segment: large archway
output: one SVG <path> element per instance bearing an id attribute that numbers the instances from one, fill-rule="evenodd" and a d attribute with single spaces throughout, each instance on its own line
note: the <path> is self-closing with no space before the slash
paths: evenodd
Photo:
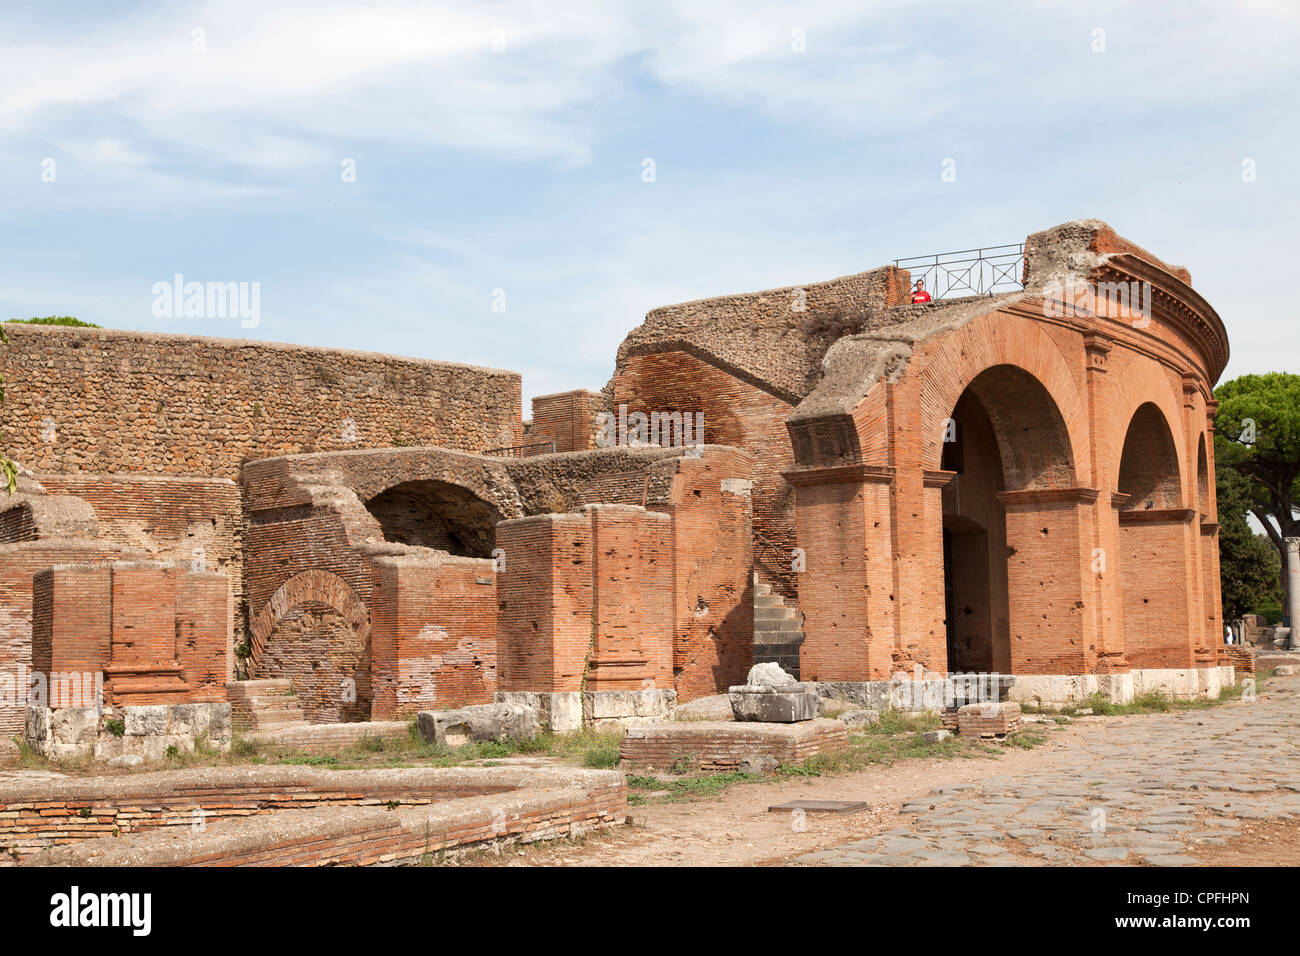
<path id="1" fill-rule="evenodd" d="M 941 469 L 954 474 L 942 493 L 945 630 L 949 672 L 1014 672 L 1016 660 L 1040 656 L 1043 648 L 1026 627 L 1013 628 L 1013 622 L 1028 626 L 1033 602 L 1040 594 L 1047 603 L 1057 603 L 1024 559 L 1012 560 L 1021 549 L 1009 543 L 1007 509 L 1012 507 L 1019 527 L 1032 514 L 1071 504 L 1044 499 L 1044 493 L 1073 488 L 1076 480 L 1073 454 L 1065 421 L 1047 389 L 1032 375 L 1016 366 L 998 365 L 981 372 L 967 385 L 946 423 Z M 1052 519 L 1043 519 L 1036 534 L 1044 545 L 1050 537 Z"/>
<path id="2" fill-rule="evenodd" d="M 462 486 L 438 480 L 410 480 L 390 487 L 366 501 L 366 509 L 379 522 L 385 541 L 441 550 L 457 555 L 480 558 L 490 557 L 495 544 L 495 526 L 502 518 L 498 509 Z"/>
<path id="3" fill-rule="evenodd" d="M 1188 571 L 1189 535 L 1200 532 L 1194 525 L 1196 509 L 1184 508 L 1177 444 L 1165 415 L 1154 403 L 1144 403 L 1135 411 L 1126 433 L 1118 470 L 1118 491 L 1121 496 L 1119 518 L 1121 547 L 1120 582 L 1124 617 L 1125 655 L 1132 666 L 1143 668 L 1177 668 L 1193 666 L 1188 595 L 1190 588 Z"/>

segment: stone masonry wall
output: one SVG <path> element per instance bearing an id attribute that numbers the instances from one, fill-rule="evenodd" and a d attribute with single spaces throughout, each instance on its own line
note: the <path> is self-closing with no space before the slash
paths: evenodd
<path id="1" fill-rule="evenodd" d="M 238 479 L 241 464 L 249 459 L 322 450 L 433 444 L 472 452 L 517 443 L 522 434 L 521 378 L 517 373 L 434 361 L 252 341 L 94 329 L 8 325 L 10 344 L 0 351 L 0 370 L 10 387 L 0 408 L 0 428 L 11 456 L 35 472 L 127 472 L 192 475 Z"/>

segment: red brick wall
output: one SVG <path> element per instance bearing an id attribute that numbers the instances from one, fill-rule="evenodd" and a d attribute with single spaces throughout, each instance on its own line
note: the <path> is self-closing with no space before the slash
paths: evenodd
<path id="1" fill-rule="evenodd" d="M 630 505 L 589 505 L 574 513 L 544 515 L 503 522 L 497 526 L 497 544 L 504 551 L 505 569 L 497 578 L 500 613 L 499 646 L 502 691 L 544 691 L 607 690 L 675 687 L 681 701 L 716 692 L 743 681 L 752 662 L 753 611 L 750 500 L 753 459 L 741 450 L 709 446 L 696 458 L 668 458 L 662 463 L 673 471 L 662 514 Z"/>
<path id="2" fill-rule="evenodd" d="M 897 597 L 891 584 L 893 572 L 893 541 L 890 476 L 886 473 L 871 473 L 860 470 L 829 470 L 821 476 L 793 476 L 798 482 L 799 539 L 806 554 L 806 569 L 799 578 L 805 616 L 805 640 L 800 653 L 800 676 L 805 680 L 888 680 L 895 670 L 893 656 Z"/>
<path id="3" fill-rule="evenodd" d="M 245 636 L 243 615 L 237 612 L 243 600 L 242 516 L 239 486 L 230 480 L 117 474 L 101 475 L 48 473 L 37 478 L 50 494 L 80 497 L 93 507 L 98 523 L 98 538 L 165 560 L 184 561 L 223 573 L 228 583 L 232 630 L 226 641 L 233 662 L 233 649 Z"/>
<path id="4" fill-rule="evenodd" d="M 21 691 L 19 678 L 28 674 L 33 667 L 32 624 L 34 575 L 54 565 L 111 560 L 122 555 L 120 549 L 101 542 L 56 540 L 0 545 L 0 687 Z M 26 700 L 10 702 L 0 700 L 0 733 L 9 736 L 21 733 L 25 724 Z"/>
<path id="5" fill-rule="evenodd" d="M 673 687 L 674 596 L 672 519 L 666 515 L 623 504 L 585 506 L 580 513 L 591 520 L 593 642 L 585 689 L 591 691 Z"/>
<path id="6" fill-rule="evenodd" d="M 375 558 L 372 563 L 371 683 L 373 692 L 372 720 L 392 720 L 413 716 L 418 710 L 491 703 L 497 686 L 497 593 L 492 561 L 463 558 L 448 559 L 415 555 Z"/>
<path id="7" fill-rule="evenodd" d="M 596 448 L 596 415 L 603 410 L 603 397 L 599 394 L 584 390 L 575 390 L 532 398 L 532 428 L 526 439 L 527 443 L 556 442 L 555 452 L 581 451 Z"/>
<path id="8" fill-rule="evenodd" d="M 501 522 L 497 527 L 497 543 L 504 553 L 505 567 L 497 577 L 499 610 L 498 627 L 498 688 L 504 691 L 562 692 L 580 690 L 593 637 L 593 596 L 594 580 L 590 515 L 583 514 L 548 514 Z"/>
<path id="9" fill-rule="evenodd" d="M 91 673 L 101 674 L 112 658 L 112 623 L 111 570 L 109 565 L 63 565 L 37 572 L 33 578 L 32 667 L 46 679 L 49 695 L 46 706 L 63 707 L 91 707 L 101 703 L 93 697 L 94 680 L 87 681 L 84 675 Z M 52 674 L 82 675 L 76 679 L 56 678 Z M 88 683 L 92 693 L 87 698 Z"/>
<path id="10" fill-rule="evenodd" d="M 104 702 L 119 705 L 224 701 L 227 664 L 227 586 L 224 576 L 214 572 L 189 572 L 183 567 L 144 562 L 60 565 L 35 573 L 32 636 L 33 668 L 50 680 L 50 700 L 52 706 L 93 706 L 94 699 L 73 701 L 64 690 L 78 685 L 66 679 L 54 680 L 50 675 L 104 671 Z M 79 677 L 81 688 L 92 686 Z"/>
<path id="11" fill-rule="evenodd" d="M 1188 601 L 1189 577 L 1185 556 L 1192 535 L 1200 532 L 1192 525 L 1192 512 L 1121 511 L 1120 518 L 1123 577 L 1122 582 L 1125 655 L 1131 666 L 1141 668 L 1193 667 L 1191 626 L 1195 618 L 1195 605 Z"/>
<path id="12" fill-rule="evenodd" d="M 763 582 L 768 583 L 793 606 L 797 603 L 797 577 L 791 566 L 795 542 L 793 493 L 781 475 L 794 464 L 785 422 L 793 406 L 788 402 L 681 350 L 629 356 L 614 374 L 613 389 L 616 406 L 625 403 L 630 411 L 700 413 L 704 414 L 704 442 L 736 447 L 750 453 L 754 458 L 752 503 L 755 569 Z"/>
<path id="13" fill-rule="evenodd" d="M 681 459 L 668 513 L 672 516 L 674 590 L 676 605 L 674 610 L 673 673 L 680 702 L 724 691 L 727 687 L 743 683 L 753 662 L 752 521 L 751 517 L 753 458 L 745 452 L 710 448 L 698 459 Z"/>
<path id="14" fill-rule="evenodd" d="M 499 545 L 505 552 L 505 570 L 499 575 L 501 690 L 540 691 L 617 690 L 672 686 L 673 582 L 671 520 L 668 516 L 625 505 L 593 505 L 574 513 L 513 520 L 498 525 Z"/>
<path id="15" fill-rule="evenodd" d="M 291 609 L 277 621 L 249 669 L 250 677 L 272 677 L 289 679 L 304 717 L 313 724 L 370 720 L 372 704 L 371 650 L 346 616 L 327 604 L 307 601 Z"/>
<path id="16" fill-rule="evenodd" d="M 1096 621 L 1087 611 L 1091 531 L 1094 507 L 1087 493 L 1014 491 L 1000 494 L 1006 510 L 1008 604 L 1011 627 L 1011 671 L 1017 674 L 1078 674 L 1094 672 L 1097 659 Z"/>

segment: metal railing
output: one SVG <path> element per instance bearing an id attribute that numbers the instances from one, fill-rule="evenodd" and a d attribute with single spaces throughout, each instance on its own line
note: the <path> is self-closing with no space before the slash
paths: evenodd
<path id="1" fill-rule="evenodd" d="M 513 446 L 508 446 L 486 450 L 481 454 L 488 456 L 511 458 L 522 458 L 555 453 L 557 444 L 553 441 L 544 442 Z"/>
<path id="2" fill-rule="evenodd" d="M 894 261 L 895 267 L 910 270 L 913 286 L 917 279 L 924 279 L 926 289 L 934 300 L 969 295 L 988 295 L 1021 290 L 1025 255 L 1023 243 L 972 249 L 934 255 L 903 258 Z"/>

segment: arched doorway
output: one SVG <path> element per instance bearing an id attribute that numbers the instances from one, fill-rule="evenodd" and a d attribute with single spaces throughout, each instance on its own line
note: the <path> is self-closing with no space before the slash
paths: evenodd
<path id="1" fill-rule="evenodd" d="M 498 509 L 462 486 L 438 480 L 410 480 L 386 489 L 366 502 L 366 508 L 379 523 L 386 541 L 441 550 L 460 556 L 489 558 L 495 544 L 495 527 L 502 517 Z"/>
<path id="2" fill-rule="evenodd" d="M 326 604 L 306 601 L 292 608 L 276 622 L 256 660 L 250 660 L 250 677 L 271 676 L 291 679 L 303 715 L 312 723 L 368 721 L 371 715 L 370 649 L 343 614 Z"/>
<path id="3" fill-rule="evenodd" d="M 1200 533 L 1194 525 L 1195 509 L 1183 508 L 1177 446 L 1165 415 L 1154 403 L 1145 403 L 1134 412 L 1125 436 L 1118 473 L 1118 492 L 1122 496 L 1119 515 L 1121 550 L 1120 585 L 1124 612 L 1125 656 L 1134 668 L 1176 668 L 1193 666 L 1190 635 L 1188 560 L 1191 533 Z M 1208 500 L 1208 468 L 1204 495 Z"/>
<path id="4" fill-rule="evenodd" d="M 955 474 L 943 490 L 943 550 L 948 671 L 1016 673 L 1018 661 L 1041 671 L 1052 654 L 1044 641 L 1041 622 L 1049 616 L 1034 613 L 1033 604 L 1062 605 L 1058 584 L 1034 574 L 1036 561 L 1026 561 L 1024 526 L 1036 526 L 1034 548 L 1047 548 L 1056 509 L 1074 507 L 1070 500 L 1053 500 L 1052 490 L 1074 488 L 1075 472 L 1068 428 L 1048 390 L 1032 375 L 1016 366 L 998 365 L 981 372 L 963 391 L 945 428 L 941 469 Z M 1016 518 L 1015 542 L 1008 537 L 1008 508 Z M 1064 537 L 1059 546 L 1072 546 Z"/>
<path id="5" fill-rule="evenodd" d="M 1197 497 L 1198 507 L 1203 519 L 1211 522 L 1217 519 L 1211 515 L 1210 503 L 1211 497 L 1210 493 L 1207 449 L 1205 436 L 1203 432 L 1199 437 L 1197 463 Z"/>
<path id="6" fill-rule="evenodd" d="M 369 613 L 358 595 L 341 577 L 328 571 L 310 570 L 290 577 L 273 594 L 251 624 L 248 670 L 250 678 L 290 678 L 304 716 L 313 724 L 370 720 L 371 713 L 371 658 Z"/>

